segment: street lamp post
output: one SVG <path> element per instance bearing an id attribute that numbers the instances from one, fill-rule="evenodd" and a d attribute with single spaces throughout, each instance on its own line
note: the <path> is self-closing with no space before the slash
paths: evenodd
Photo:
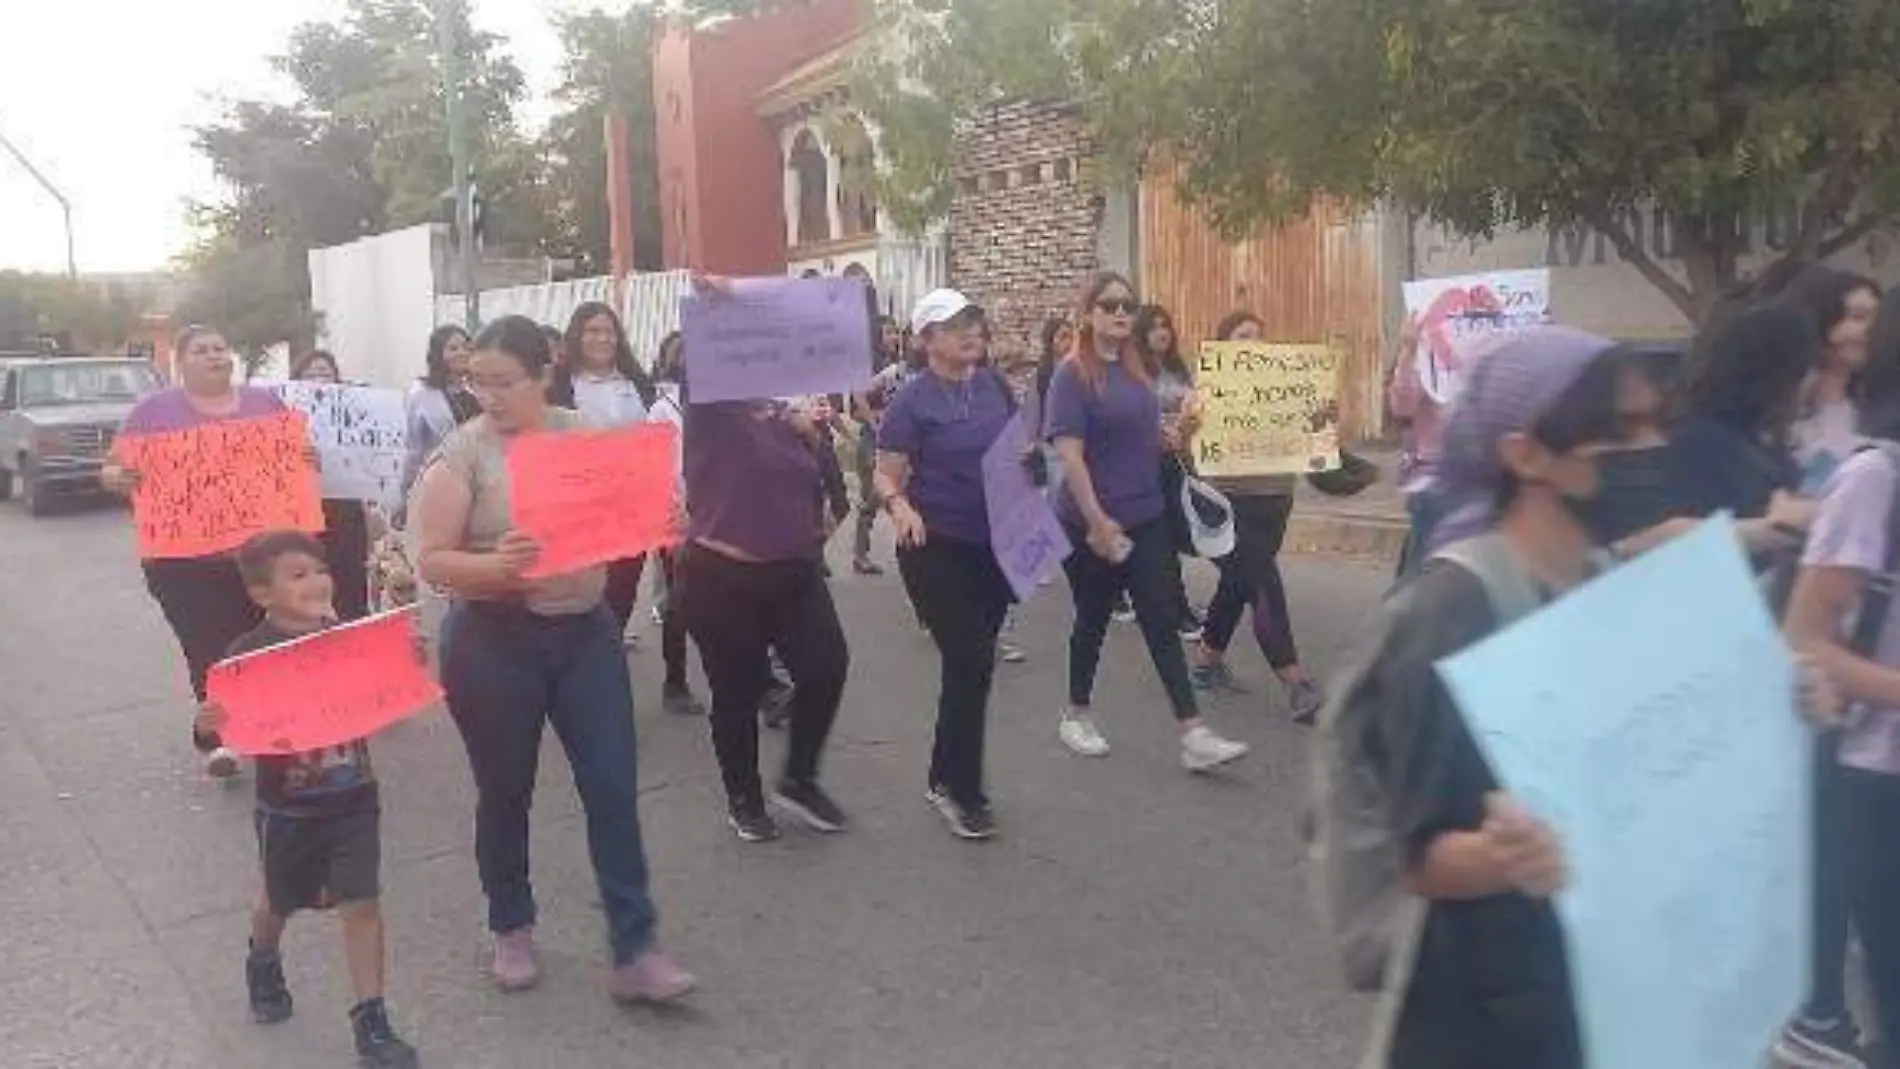
<path id="1" fill-rule="evenodd" d="M 435 28 L 444 84 L 453 183 L 454 227 L 458 248 L 459 275 L 464 297 L 465 328 L 472 333 L 479 328 L 479 293 L 476 283 L 478 249 L 475 244 L 474 207 L 463 100 L 461 43 L 457 36 L 450 3 L 440 0 L 434 6 Z"/>
<path id="2" fill-rule="evenodd" d="M 2 134 L 0 134 L 0 148 L 4 148 L 19 164 L 56 202 L 62 211 L 67 250 L 67 270 L 70 279 L 76 282 L 78 277 L 76 261 L 71 204 L 64 194 L 42 173 L 35 167 L 21 151 Z"/>

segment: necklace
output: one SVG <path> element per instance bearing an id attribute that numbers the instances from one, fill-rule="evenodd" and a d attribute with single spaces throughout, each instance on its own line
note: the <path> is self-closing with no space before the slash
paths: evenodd
<path id="1" fill-rule="evenodd" d="M 971 418 L 972 388 L 973 380 L 964 380 L 954 386 L 942 376 L 932 372 L 931 378 L 950 407 L 953 421 L 964 422 Z"/>

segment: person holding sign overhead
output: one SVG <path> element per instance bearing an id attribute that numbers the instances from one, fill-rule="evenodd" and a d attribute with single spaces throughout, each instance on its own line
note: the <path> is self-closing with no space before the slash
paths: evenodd
<path id="1" fill-rule="evenodd" d="M 200 706 L 206 699 L 206 675 L 232 642 L 255 626 L 260 616 L 228 552 L 202 556 L 143 560 L 141 565 L 149 592 L 160 607 L 182 651 L 194 695 Z M 213 327 L 196 325 L 184 327 L 173 343 L 179 384 L 145 397 L 127 415 L 119 438 L 123 445 L 141 436 L 188 430 L 210 424 L 242 420 L 286 411 L 281 401 L 267 390 L 236 383 L 237 360 L 223 335 Z M 237 755 L 224 747 L 215 732 L 193 729 L 192 739 L 208 775 L 223 780 L 237 775 L 241 767 Z M 101 469 L 101 485 L 112 493 L 130 497 L 140 484 L 142 472 L 117 448 Z"/>
<path id="2" fill-rule="evenodd" d="M 450 591 L 453 600 L 441 634 L 441 676 L 449 710 L 463 740 L 477 789 L 476 850 L 494 941 L 491 975 L 504 990 L 526 990 L 540 978 L 532 933 L 538 915 L 529 872 L 529 818 L 543 728 L 551 723 L 567 754 L 586 817 L 589 848 L 608 922 L 612 969 L 608 990 L 617 1000 L 667 1002 L 686 995 L 697 981 L 658 947 L 638 810 L 638 772 L 631 689 L 617 623 L 601 601 L 607 580 L 604 566 L 530 580 L 541 547 L 514 528 L 509 450 L 525 436 L 583 429 L 582 417 L 546 401 L 552 361 L 548 340 L 533 320 L 507 315 L 483 329 L 470 362 L 471 384 L 484 412 L 452 434 L 423 473 L 411 510 L 423 578 Z"/>
<path id="3" fill-rule="evenodd" d="M 983 785 L 985 723 L 998 653 L 999 634 L 1014 595 L 992 549 L 982 458 L 1010 424 L 1016 407 L 1009 383 L 993 368 L 981 367 L 983 312 L 958 291 L 938 290 L 919 300 L 911 324 L 928 357 L 927 370 L 899 391 L 886 410 L 878 432 L 876 488 L 896 527 L 899 543 L 898 561 L 941 656 L 940 691 L 927 797 L 959 838 L 976 840 L 994 837 L 995 822 Z"/>
<path id="4" fill-rule="evenodd" d="M 1162 450 L 1160 402 L 1133 339 L 1132 319 L 1139 306 L 1131 285 L 1117 274 L 1099 274 L 1086 290 L 1075 345 L 1052 378 L 1045 409 L 1045 430 L 1058 451 L 1065 480 L 1056 508 L 1078 549 L 1064 563 L 1076 612 L 1069 647 L 1069 702 L 1060 721 L 1059 737 L 1075 754 L 1104 757 L 1110 749 L 1091 712 L 1095 678 L 1117 590 L 1128 589 L 1146 645 L 1168 696 L 1180 735 L 1182 765 L 1193 772 L 1207 771 L 1244 757 L 1249 747 L 1218 735 L 1202 720 L 1180 640 L 1174 540 L 1168 528 L 1160 462 Z"/>
<path id="5" fill-rule="evenodd" d="M 372 540 L 368 512 L 363 501 L 325 498 L 323 505 L 325 530 L 320 539 L 326 550 L 334 588 L 337 618 L 344 622 L 363 618 L 369 614 L 368 562 Z M 319 349 L 308 352 L 293 360 L 290 370 L 291 380 L 338 385 L 343 381 L 335 357 L 327 351 Z"/>

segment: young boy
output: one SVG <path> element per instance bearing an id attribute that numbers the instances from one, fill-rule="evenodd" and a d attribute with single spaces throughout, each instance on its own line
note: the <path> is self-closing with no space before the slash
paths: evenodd
<path id="1" fill-rule="evenodd" d="M 357 1001 L 350 1014 L 360 1065 L 374 1069 L 404 1069 L 418 1065 L 416 1051 L 394 1033 L 384 1006 L 384 931 L 378 902 L 380 857 L 379 794 L 364 739 L 319 752 L 257 758 L 256 820 L 265 896 L 254 913 L 246 973 L 252 1014 L 259 1024 L 278 1024 L 290 1018 L 293 1006 L 278 947 L 289 916 L 298 910 L 336 907 L 342 922 L 347 962 Z M 263 650 L 323 629 L 335 623 L 332 582 L 321 544 L 305 533 L 285 531 L 258 535 L 238 550 L 237 565 L 251 596 L 265 613 L 262 623 L 231 646 L 230 657 Z M 224 710 L 208 704 L 201 719 L 205 730 L 216 730 L 224 720 Z"/>

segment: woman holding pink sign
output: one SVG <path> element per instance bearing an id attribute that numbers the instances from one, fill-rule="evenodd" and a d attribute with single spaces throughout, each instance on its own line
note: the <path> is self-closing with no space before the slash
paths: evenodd
<path id="1" fill-rule="evenodd" d="M 233 642 L 256 626 L 260 617 L 228 552 L 205 556 L 142 560 L 148 590 L 160 607 L 184 655 L 193 693 L 200 706 L 206 699 L 206 675 Z M 146 435 L 189 430 L 219 422 L 242 420 L 284 411 L 284 404 L 272 392 L 236 382 L 237 361 L 222 333 L 211 327 L 195 325 L 184 328 L 173 342 L 178 385 L 156 392 L 138 403 L 127 416 L 119 436 L 122 443 Z M 206 774 L 219 779 L 235 777 L 242 767 L 238 758 L 215 733 L 193 728 L 192 744 L 203 757 Z M 116 449 L 103 465 L 100 484 L 111 493 L 130 497 L 140 484 L 141 472 Z"/>
<path id="2" fill-rule="evenodd" d="M 476 855 L 494 940 L 491 975 L 504 990 L 524 990 L 540 979 L 533 934 L 538 912 L 529 873 L 529 818 L 543 727 L 551 723 L 566 752 L 586 817 L 589 848 L 607 918 L 612 959 L 608 991 L 620 1002 L 669 1002 L 685 995 L 697 982 L 658 947 L 638 810 L 638 775 L 632 692 L 616 620 L 603 604 L 607 568 L 595 565 L 570 573 L 529 580 L 542 547 L 514 527 L 509 448 L 523 436 L 582 429 L 581 416 L 548 403 L 551 345 L 539 326 L 525 317 L 507 316 L 483 329 L 470 362 L 470 382 L 484 413 L 453 432 L 424 472 L 411 510 L 423 579 L 449 590 L 453 599 L 441 637 L 441 679 L 451 715 L 462 737 L 477 788 Z"/>

